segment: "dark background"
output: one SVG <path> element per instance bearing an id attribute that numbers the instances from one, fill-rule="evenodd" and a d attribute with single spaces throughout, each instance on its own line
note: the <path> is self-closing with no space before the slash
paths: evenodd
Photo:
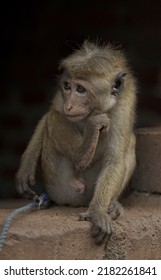
<path id="1" fill-rule="evenodd" d="M 32 134 L 36 124 L 46 111 L 52 98 L 53 90 L 54 78 L 58 73 L 57 69 L 59 60 L 68 54 L 87 38 L 91 40 L 99 39 L 103 42 L 109 42 L 121 45 L 126 52 L 138 82 L 138 93 L 137 120 L 136 127 L 161 126 L 161 14 L 160 1 L 139 1 L 135 0 L 97 1 L 75 1 L 75 4 L 71 4 L 70 1 L 55 0 L 49 1 L 25 1 L 6 1 L 0 8 L 1 34 L 0 38 L 1 66 L 0 101 L 0 192 L 0 198 L 13 198 L 17 197 L 14 180 L 15 174 L 19 166 L 20 156 L 24 150 Z"/>

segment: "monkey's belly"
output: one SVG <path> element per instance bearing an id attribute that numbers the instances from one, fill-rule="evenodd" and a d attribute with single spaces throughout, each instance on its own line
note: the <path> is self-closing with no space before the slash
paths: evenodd
<path id="1" fill-rule="evenodd" d="M 52 201 L 59 205 L 63 205 L 78 206 L 88 206 L 91 199 L 93 195 L 93 192 L 89 192 L 89 191 L 87 188 L 83 194 L 82 194 L 73 189 L 67 184 L 65 187 L 60 185 L 59 186 L 55 185 L 46 185 L 46 189 L 49 196 Z"/>
<path id="2" fill-rule="evenodd" d="M 87 170 L 80 173 L 79 177 L 83 179 L 86 185 L 86 187 L 83 193 L 78 192 L 77 190 L 69 185 L 70 180 L 71 176 L 76 176 L 73 172 L 71 165 L 68 160 L 63 158 L 56 166 L 54 163 L 54 167 L 50 165 L 47 169 L 45 165 L 43 174 L 45 187 L 47 192 L 49 196 L 52 201 L 59 205 L 84 206 L 88 206 L 93 196 L 94 191 L 96 182 L 99 174 L 100 168 L 100 164 L 98 163 L 96 164 L 92 167 Z M 50 167 L 50 171 L 49 173 L 49 169 Z M 48 172 L 44 171 L 48 170 Z M 43 169 L 43 164 L 42 167 Z"/>

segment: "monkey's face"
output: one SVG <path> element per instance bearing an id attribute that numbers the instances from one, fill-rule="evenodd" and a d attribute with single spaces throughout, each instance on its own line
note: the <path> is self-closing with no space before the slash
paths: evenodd
<path id="1" fill-rule="evenodd" d="M 120 72 L 112 77 L 106 78 L 108 77 L 93 77 L 89 78 L 87 74 L 86 79 L 73 79 L 65 74 L 60 83 L 63 99 L 63 111 L 69 121 L 74 122 L 78 122 L 84 120 L 90 113 L 94 114 L 98 114 L 107 113 L 112 110 L 112 109 L 118 101 L 118 97 L 122 91 L 124 83 L 124 78 L 126 74 L 125 72 Z M 88 77 L 88 81 L 86 80 Z"/>
<path id="2" fill-rule="evenodd" d="M 91 96 L 92 95 L 90 86 L 91 85 L 86 82 L 82 80 L 74 80 L 66 78 L 61 81 L 61 88 L 64 101 L 63 108 L 64 113 L 69 121 L 73 122 L 77 122 L 81 121 L 87 117 L 90 113 L 92 111 L 92 107 Z"/>

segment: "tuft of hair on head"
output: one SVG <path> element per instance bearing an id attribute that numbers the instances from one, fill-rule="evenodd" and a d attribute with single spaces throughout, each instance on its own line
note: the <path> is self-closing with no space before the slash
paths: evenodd
<path id="1" fill-rule="evenodd" d="M 116 72 L 120 70 L 116 68 L 124 68 L 126 72 L 126 61 L 125 57 L 121 51 L 110 44 L 105 44 L 101 45 L 97 43 L 92 42 L 88 40 L 85 40 L 80 48 L 76 50 L 70 55 L 66 58 L 61 61 L 59 69 L 67 71 L 70 75 L 71 77 L 76 78 L 80 78 L 85 79 L 87 75 L 88 77 L 93 76 L 107 76 L 107 75 L 111 70 L 111 68 L 113 72 L 115 67 L 116 71 Z"/>

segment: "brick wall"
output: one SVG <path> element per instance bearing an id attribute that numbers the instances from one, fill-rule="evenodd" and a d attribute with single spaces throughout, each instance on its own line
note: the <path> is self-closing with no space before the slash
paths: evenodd
<path id="1" fill-rule="evenodd" d="M 46 1 L 42 4 L 37 5 L 36 1 L 18 1 L 12 2 L 9 10 L 7 4 L 1 10 L 1 23 L 2 31 L 0 48 L 2 56 L 1 61 L 2 67 L 3 65 L 0 100 L 0 128 L 1 132 L 0 143 L 0 197 L 17 197 L 14 184 L 14 176 L 19 164 L 20 156 L 24 150 L 31 136 L 37 122 L 48 108 L 52 95 L 52 88 L 57 71 L 57 67 L 59 59 L 67 54 L 86 38 L 93 39 L 99 38 L 103 41 L 109 41 L 120 45 L 125 49 L 138 80 L 138 95 L 139 99 L 138 106 L 138 117 L 137 126 L 156 126 L 161 125 L 161 31 L 161 22 L 159 1 L 93 1 L 92 7 L 87 4 L 84 8 L 83 2 L 76 2 L 75 6 L 71 6 L 70 1 L 57 1 Z"/>

